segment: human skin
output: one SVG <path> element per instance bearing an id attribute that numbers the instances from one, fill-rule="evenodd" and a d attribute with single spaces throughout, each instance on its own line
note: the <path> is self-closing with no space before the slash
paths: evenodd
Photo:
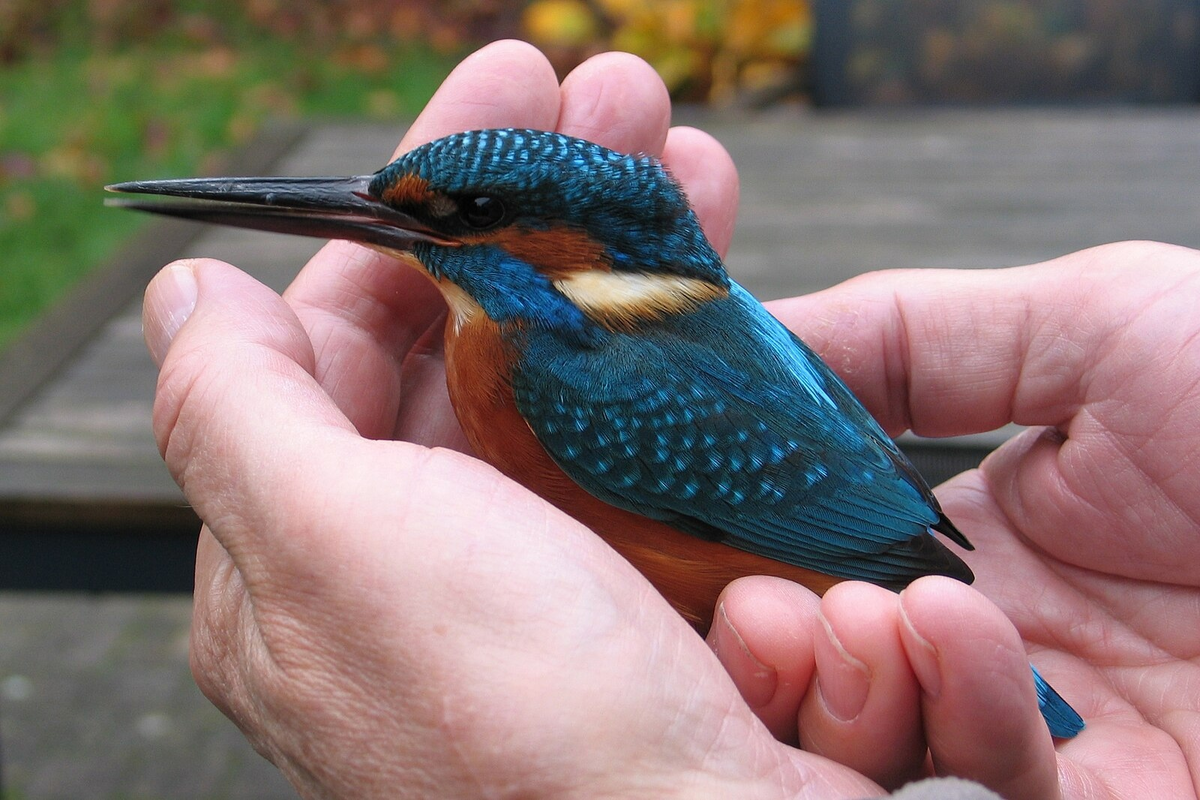
<path id="1" fill-rule="evenodd" d="M 1117 244 L 1010 271 L 878 272 L 815 295 L 771 304 L 771 310 L 823 355 L 889 430 L 941 435 L 990 429 L 1011 421 L 1037 426 L 937 492 L 946 511 L 979 548 L 966 557 L 979 579 L 974 587 L 929 577 L 897 595 L 861 583 L 841 584 L 821 599 L 786 581 L 746 577 L 725 590 L 707 646 L 633 569 L 591 532 L 470 455 L 447 399 L 440 348 L 445 308 L 435 288 L 415 271 L 358 245 L 333 241 L 312 259 L 281 298 L 230 266 L 200 259 L 166 267 L 146 291 L 147 343 L 161 370 L 153 424 L 165 461 L 205 523 L 198 552 L 191 663 L 201 688 L 308 797 L 864 797 L 924 774 L 962 775 L 1015 797 L 1194 796 L 1198 746 L 1200 515 L 1200 254 L 1160 244 Z M 721 146 L 701 131 L 669 127 L 669 100 L 653 70 L 633 57 L 610 53 L 583 64 L 559 85 L 545 58 L 525 44 L 493 43 L 461 64 L 404 137 L 398 152 L 460 129 L 513 126 L 554 129 L 620 150 L 658 153 L 683 185 L 717 251 L 728 249 L 737 202 L 737 173 Z M 1055 746 L 1038 713 L 1027 663 L 1030 657 L 1089 722 L 1083 735 Z"/>

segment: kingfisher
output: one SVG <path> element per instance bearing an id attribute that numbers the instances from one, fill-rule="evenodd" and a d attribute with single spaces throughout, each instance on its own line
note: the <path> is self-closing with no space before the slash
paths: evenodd
<path id="1" fill-rule="evenodd" d="M 967 550 L 974 548 L 943 511 L 926 481 L 835 373 L 727 273 L 676 180 L 653 155 L 620 153 L 581 139 L 539 130 L 489 129 L 454 134 L 415 148 L 372 175 L 329 178 L 219 178 L 124 182 L 107 188 L 117 193 L 163 196 L 168 199 L 120 199 L 115 204 L 166 215 L 262 230 L 356 241 L 413 264 L 435 283 L 446 300 L 445 358 L 449 395 L 462 429 L 477 455 L 591 528 L 637 568 L 701 633 L 708 627 L 721 589 L 738 576 L 764 574 L 796 581 L 819 593 L 840 580 L 865 580 L 896 591 L 931 573 L 972 583 L 970 568 L 936 534 Z M 1070 738 L 1083 728 L 1083 720 L 1034 670 L 1039 704 L 1053 736 Z"/>

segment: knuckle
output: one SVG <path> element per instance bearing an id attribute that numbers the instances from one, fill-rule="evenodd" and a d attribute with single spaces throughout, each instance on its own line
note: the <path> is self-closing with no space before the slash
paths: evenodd
<path id="1" fill-rule="evenodd" d="M 172 353 L 161 370 L 156 391 L 152 419 L 153 432 L 161 454 L 176 482 L 186 491 L 187 477 L 203 446 L 212 440 L 210 428 L 212 422 L 213 396 L 219 392 L 217 370 L 207 369 L 208 362 L 202 352 L 195 350 L 181 353 Z"/>
<path id="2" fill-rule="evenodd" d="M 238 616 L 229 606 L 218 599 L 224 593 L 210 592 L 204 593 L 198 592 L 194 608 L 189 651 L 189 662 L 194 681 L 205 696 L 227 716 L 244 729 L 249 724 L 251 705 L 248 701 L 243 674 L 239 667 L 238 636 Z"/>

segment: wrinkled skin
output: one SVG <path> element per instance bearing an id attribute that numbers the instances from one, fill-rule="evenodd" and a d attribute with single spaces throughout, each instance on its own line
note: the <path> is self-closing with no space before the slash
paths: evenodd
<path id="1" fill-rule="evenodd" d="M 468 454 L 447 400 L 439 345 L 445 309 L 434 287 L 416 272 L 356 245 L 334 241 L 313 258 L 282 298 L 226 264 L 200 260 L 169 266 L 148 288 L 145 310 L 146 339 L 161 369 L 154 430 L 171 470 L 206 523 L 199 546 L 192 660 L 200 687 L 308 797 L 863 797 L 927 773 L 967 776 L 1014 797 L 1194 797 L 1200 752 L 1200 591 L 1200 253 L 1145 242 L 1106 246 L 1035 266 L 1001 271 L 876 272 L 817 295 L 774 303 L 770 308 L 829 361 L 889 429 L 940 435 L 989 429 L 1010 421 L 1037 426 L 937 492 L 946 511 L 979 547 L 966 556 L 979 578 L 973 589 L 945 579 L 923 579 L 898 596 L 864 584 L 840 584 L 821 601 L 798 586 L 766 578 L 745 578 L 726 589 L 707 647 L 634 571 L 590 532 Z M 463 128 L 514 126 L 555 129 L 620 150 L 657 152 L 683 183 L 717 250 L 728 248 L 737 200 L 737 173 L 722 147 L 702 132 L 670 127 L 667 93 L 646 64 L 618 53 L 596 57 L 558 84 L 544 57 L 524 44 L 491 44 L 458 67 L 404 138 L 400 151 Z M 1089 723 L 1078 739 L 1054 745 L 1037 712 L 1026 653 Z"/>

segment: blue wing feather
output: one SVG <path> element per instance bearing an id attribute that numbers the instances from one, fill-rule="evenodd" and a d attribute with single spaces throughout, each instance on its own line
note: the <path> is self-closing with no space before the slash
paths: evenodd
<path id="1" fill-rule="evenodd" d="M 1032 668 L 1039 708 L 1045 719 L 1052 735 L 1059 738 L 1071 738 L 1081 732 L 1085 726 L 1083 719 L 1045 680 L 1036 668 Z"/>
<path id="2" fill-rule="evenodd" d="M 924 574 L 939 573 L 971 580 L 969 569 L 933 537 L 929 529 L 944 520 L 933 496 L 896 447 L 833 372 L 736 283 L 729 296 L 632 334 L 613 333 L 594 349 L 573 348 L 550 332 L 530 331 L 512 377 L 517 406 L 542 444 L 568 476 L 605 502 L 672 524 L 682 530 L 778 560 L 839 576 L 899 587 Z"/>

